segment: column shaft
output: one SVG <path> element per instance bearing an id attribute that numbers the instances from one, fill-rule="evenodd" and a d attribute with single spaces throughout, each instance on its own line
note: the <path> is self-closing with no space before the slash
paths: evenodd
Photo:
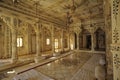
<path id="1" fill-rule="evenodd" d="M 43 57 L 41 57 L 41 45 L 43 45 L 39 43 L 41 43 L 40 31 L 40 27 L 42 26 L 37 25 L 36 28 L 36 53 L 35 62 L 37 63 L 41 60 L 45 58 Z"/>
<path id="2" fill-rule="evenodd" d="M 40 35 L 38 31 L 36 34 L 36 57 L 37 57 L 41 56 L 40 49 Z"/>
<path id="3" fill-rule="evenodd" d="M 92 45 L 91 46 L 91 50 L 94 51 L 94 33 L 92 33 L 91 36 L 91 41 Z"/>
<path id="4" fill-rule="evenodd" d="M 18 58 L 17 51 L 17 34 L 15 33 L 18 33 L 14 30 L 12 33 L 12 62 L 16 62 Z"/>
<path id="5" fill-rule="evenodd" d="M 79 34 L 77 34 L 77 50 L 79 50 Z"/>
<path id="6" fill-rule="evenodd" d="M 54 25 L 52 28 L 52 35 L 51 33 L 52 37 L 52 54 L 54 54 L 55 50 L 55 42 L 54 38 L 55 40 L 54 35 Z"/>
<path id="7" fill-rule="evenodd" d="M 62 28 L 61 37 L 61 51 L 64 52 L 64 32 Z"/>
<path id="8" fill-rule="evenodd" d="M 11 36 L 12 34 L 12 54 L 11 58 L 12 56 L 12 61 L 13 63 L 17 61 L 18 60 L 17 47 L 17 31 L 18 23 L 17 24 L 13 23 L 15 22 L 13 21 L 18 19 L 12 18 L 11 21 L 12 27 L 12 31 L 11 29 L 12 33 Z M 17 21 L 17 22 L 18 22 L 18 21 Z"/>

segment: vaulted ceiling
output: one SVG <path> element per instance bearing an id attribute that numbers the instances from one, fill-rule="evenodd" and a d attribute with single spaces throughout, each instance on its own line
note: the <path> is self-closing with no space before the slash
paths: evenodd
<path id="1" fill-rule="evenodd" d="M 67 12 L 71 10 L 73 8 L 73 4 L 75 8 L 74 7 L 74 12 L 70 13 L 72 16 L 72 18 L 76 18 L 78 20 L 82 21 L 83 23 L 88 20 L 92 20 L 95 21 L 93 20 L 103 19 L 104 15 L 103 17 L 103 1 L 104 0 L 0 0 L 4 2 L 5 1 L 9 4 L 10 4 L 14 3 L 12 2 L 15 1 L 16 5 L 18 6 L 22 6 L 24 8 L 28 8 L 34 11 L 34 12 L 36 11 L 35 2 L 39 3 L 38 4 L 37 10 L 39 10 L 39 15 L 45 15 L 53 18 L 59 20 L 57 21 L 61 21 L 62 24 L 62 21 L 64 25 L 65 24 L 67 19 Z"/>

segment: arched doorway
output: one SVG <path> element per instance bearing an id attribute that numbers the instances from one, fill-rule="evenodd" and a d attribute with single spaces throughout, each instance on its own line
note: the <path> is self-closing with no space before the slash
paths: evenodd
<path id="1" fill-rule="evenodd" d="M 90 32 L 86 29 L 83 29 L 79 36 L 79 48 L 81 49 L 90 50 L 91 48 L 91 36 Z"/>
<path id="2" fill-rule="evenodd" d="M 78 34 L 74 33 L 74 37 L 75 41 L 74 39 L 75 42 L 74 47 L 75 45 L 75 49 L 77 49 L 77 35 Z"/>
<path id="3" fill-rule="evenodd" d="M 105 51 L 105 32 L 100 28 L 98 28 L 95 33 L 96 41 L 96 43 L 95 50 L 100 51 Z"/>
<path id="4" fill-rule="evenodd" d="M 75 43 L 74 37 L 74 33 L 70 33 L 70 49 L 73 50 L 74 48 L 74 41 Z"/>

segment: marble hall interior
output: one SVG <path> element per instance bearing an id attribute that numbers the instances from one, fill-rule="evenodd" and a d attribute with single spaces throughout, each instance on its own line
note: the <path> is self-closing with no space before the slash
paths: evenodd
<path id="1" fill-rule="evenodd" d="M 120 0 L 0 0 L 0 80 L 120 80 Z"/>

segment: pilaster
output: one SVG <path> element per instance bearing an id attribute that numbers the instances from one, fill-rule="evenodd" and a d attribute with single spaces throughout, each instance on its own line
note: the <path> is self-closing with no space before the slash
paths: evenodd
<path id="1" fill-rule="evenodd" d="M 79 50 L 79 33 L 77 33 L 77 50 Z"/>
<path id="2" fill-rule="evenodd" d="M 18 60 L 17 49 L 17 26 L 19 26 L 14 24 L 16 24 L 15 21 L 16 20 L 18 20 L 13 17 L 11 19 L 12 32 L 12 61 L 13 63 L 17 61 Z"/>
<path id="3" fill-rule="evenodd" d="M 61 51 L 64 52 L 64 30 L 62 28 L 61 35 Z"/>
<path id="4" fill-rule="evenodd" d="M 40 55 L 42 55 L 41 48 L 41 43 L 40 45 L 41 41 L 41 35 L 40 34 L 41 26 L 38 22 L 35 27 L 36 37 L 36 50 L 35 61 L 37 64 L 40 60 L 45 59 Z"/>
<path id="5" fill-rule="evenodd" d="M 52 28 L 52 34 L 51 32 L 52 38 L 52 54 L 54 54 L 55 50 L 55 40 L 54 31 L 55 33 L 54 29 L 55 29 L 53 25 Z"/>

